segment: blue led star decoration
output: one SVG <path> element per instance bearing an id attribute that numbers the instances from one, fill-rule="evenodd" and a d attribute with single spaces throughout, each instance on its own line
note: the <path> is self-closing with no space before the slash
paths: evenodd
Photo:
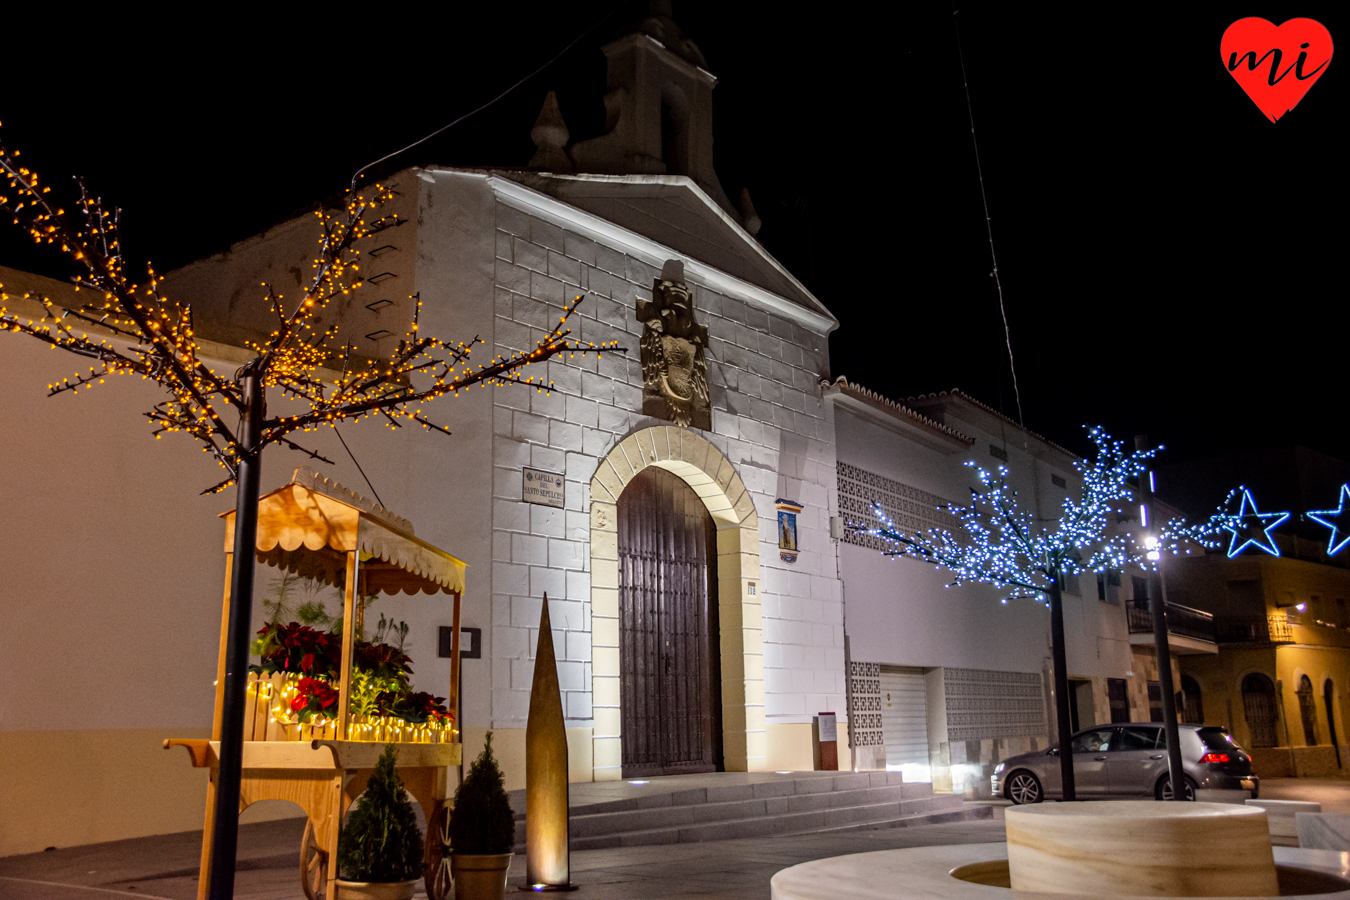
<path id="1" fill-rule="evenodd" d="M 1242 498 L 1239 510 L 1236 514 L 1227 516 L 1222 527 L 1232 534 L 1227 555 L 1230 559 L 1240 554 L 1250 545 L 1278 558 L 1281 554 L 1270 532 L 1291 517 L 1289 512 L 1260 513 L 1250 491 L 1244 486 L 1238 488 Z"/>
<path id="2" fill-rule="evenodd" d="M 1307 512 L 1307 517 L 1330 529 L 1332 533 L 1328 543 L 1327 556 L 1334 556 L 1350 543 L 1350 484 L 1342 484 L 1338 509 Z"/>

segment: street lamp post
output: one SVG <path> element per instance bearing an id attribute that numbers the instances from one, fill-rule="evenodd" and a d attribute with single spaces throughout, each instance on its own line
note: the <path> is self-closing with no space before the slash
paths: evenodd
<path id="1" fill-rule="evenodd" d="M 248 672 L 256 538 L 260 481 L 261 426 L 265 415 L 265 394 L 260 363 L 256 360 L 242 368 L 237 377 L 245 403 L 239 430 L 240 457 L 238 465 L 236 509 L 224 675 L 218 778 L 209 869 L 210 879 L 208 896 L 213 900 L 233 898 L 242 771 L 243 723 Z"/>
<path id="2" fill-rule="evenodd" d="M 1163 553 L 1161 543 L 1153 532 L 1154 473 L 1151 469 L 1142 473 L 1139 478 L 1141 501 L 1140 511 L 1147 559 L 1155 563 L 1158 575 L 1157 581 L 1147 579 L 1149 601 L 1159 673 L 1159 684 L 1163 709 L 1163 721 L 1167 751 L 1169 779 L 1174 800 L 1186 800 L 1186 784 L 1180 748 L 1166 611 L 1166 589 L 1162 561 Z M 1136 450 L 1147 450 L 1147 437 L 1136 436 Z"/>

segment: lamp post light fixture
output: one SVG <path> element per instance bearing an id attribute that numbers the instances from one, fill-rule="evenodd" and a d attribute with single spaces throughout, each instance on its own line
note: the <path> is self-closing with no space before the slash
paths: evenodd
<path id="1" fill-rule="evenodd" d="M 1168 762 L 1168 776 L 1173 800 L 1186 800 L 1186 784 L 1180 747 L 1168 630 L 1166 617 L 1165 578 L 1162 567 L 1162 549 L 1157 535 L 1150 530 L 1144 533 L 1145 558 L 1154 565 L 1158 578 L 1147 580 L 1149 604 L 1153 627 L 1159 686 L 1162 696 L 1163 720 Z M 1142 474 L 1139 481 L 1141 524 L 1146 529 L 1150 528 L 1150 515 L 1156 484 L 1152 469 Z M 1136 449 L 1140 451 L 1148 450 L 1148 439 L 1143 435 L 1135 437 Z"/>

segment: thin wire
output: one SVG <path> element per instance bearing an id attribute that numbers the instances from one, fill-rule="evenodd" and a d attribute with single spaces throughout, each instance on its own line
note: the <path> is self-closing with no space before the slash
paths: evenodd
<path id="1" fill-rule="evenodd" d="M 554 63 L 627 4 L 629 0 L 622 1 L 579 35 L 557 54 L 532 72 L 509 87 L 490 101 L 406 146 L 364 166 L 353 175 L 351 186 L 354 191 L 358 180 L 364 172 L 374 167 L 406 152 L 428 141 L 492 106 Z"/>
<path id="2" fill-rule="evenodd" d="M 384 505 L 363 469 L 341 435 L 336 426 L 333 428 L 344 448 L 362 476 L 378 504 L 384 508 Z"/>
<path id="3" fill-rule="evenodd" d="M 1012 348 L 1010 331 L 994 247 L 992 227 L 975 132 L 973 113 L 957 17 L 957 11 L 953 0 L 953 19 L 967 105 L 981 194 L 985 215 L 993 268 L 992 274 L 995 279 L 1003 325 L 1020 425 L 1025 425 Z"/>

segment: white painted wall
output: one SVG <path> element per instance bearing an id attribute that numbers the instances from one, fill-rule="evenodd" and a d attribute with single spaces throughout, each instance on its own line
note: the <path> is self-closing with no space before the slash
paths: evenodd
<path id="1" fill-rule="evenodd" d="M 853 659 L 909 666 L 946 666 L 1020 672 L 1040 672 L 1050 653 L 1048 608 L 1029 600 L 1011 600 L 1003 606 L 1000 593 L 988 586 L 972 585 L 950 588 L 951 574 L 915 560 L 887 558 L 873 549 L 840 542 L 840 564 L 845 586 L 847 624 Z M 991 415 L 972 414 L 965 418 L 947 417 L 947 424 L 977 440 L 967 452 L 945 452 L 906 437 L 846 408 L 835 408 L 838 459 L 874 473 L 961 503 L 977 483 L 967 459 L 991 470 L 1001 462 L 989 454 L 990 442 L 1003 446 L 1004 434 L 987 430 Z M 1122 676 L 1131 668 L 1124 607 L 1098 602 L 1094 576 L 1081 576 L 1080 594 L 1064 594 L 1067 664 L 1071 677 Z M 1009 426 L 1008 445 L 1010 479 L 1022 501 L 1041 517 L 1057 516 L 1067 490 L 1052 485 L 1051 473 L 1065 476 L 1069 490 L 1079 489 L 1067 455 Z"/>

